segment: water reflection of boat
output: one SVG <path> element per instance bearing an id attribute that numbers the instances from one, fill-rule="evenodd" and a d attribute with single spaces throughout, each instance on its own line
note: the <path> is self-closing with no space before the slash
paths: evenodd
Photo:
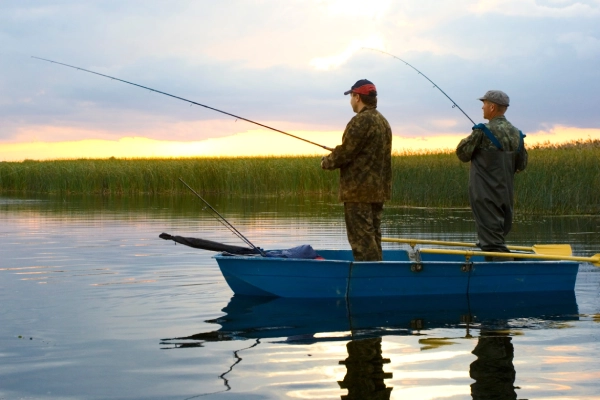
<path id="1" fill-rule="evenodd" d="M 445 295 L 570 291 L 574 290 L 579 263 L 571 261 L 553 261 L 525 260 L 502 262 L 485 262 L 480 255 L 467 260 L 462 256 L 447 254 L 421 254 L 418 261 L 412 260 L 406 250 L 384 250 L 384 262 L 353 262 L 351 250 L 317 250 L 318 254 L 324 258 L 319 260 L 290 258 L 260 257 L 249 255 L 228 255 L 222 254 L 214 256 L 226 281 L 235 294 L 242 295 L 289 297 L 294 298 L 348 298 L 382 296 Z"/>
<path id="2" fill-rule="evenodd" d="M 252 296 L 233 296 L 227 306 L 223 308 L 224 316 L 206 322 L 220 325 L 220 329 L 165 341 L 175 347 L 190 347 L 205 342 L 244 339 L 284 338 L 287 343 L 310 343 L 319 341 L 344 340 L 393 335 L 407 335 L 430 329 L 443 327 L 469 329 L 483 326 L 487 329 L 495 329 L 539 327 L 550 322 L 577 319 L 578 311 L 574 291 L 547 293 L 528 293 L 505 295 L 488 295 L 416 296 L 332 299 L 263 298 Z"/>
<path id="3" fill-rule="evenodd" d="M 393 372 L 384 368 L 391 361 L 383 356 L 382 337 L 393 335 L 414 335 L 434 328 L 463 328 L 467 337 L 472 329 L 479 329 L 479 336 L 473 353 L 477 358 L 468 368 L 472 379 L 471 394 L 473 399 L 496 398 L 517 398 L 514 385 L 516 373 L 513 362 L 514 350 L 509 333 L 510 328 L 526 329 L 553 326 L 559 321 L 578 320 L 578 308 L 573 290 L 547 293 L 520 293 L 508 295 L 489 294 L 437 296 L 363 297 L 343 299 L 305 299 L 244 296 L 234 295 L 223 309 L 224 316 L 205 322 L 221 325 L 218 329 L 189 336 L 163 340 L 161 344 L 174 348 L 201 347 L 207 342 L 251 339 L 255 343 L 248 348 L 257 346 L 263 339 L 272 339 L 276 342 L 292 345 L 331 341 L 346 341 L 348 357 L 338 362 L 346 366 L 346 375 L 337 385 L 349 393 L 341 399 L 389 399 L 392 388 L 384 381 L 393 377 Z M 241 349 L 234 353 L 236 361 L 228 370 L 219 376 L 223 380 L 227 391 L 232 388 L 225 377 L 242 359 L 238 354 Z M 426 339 L 422 341 L 426 349 L 437 345 Z"/>

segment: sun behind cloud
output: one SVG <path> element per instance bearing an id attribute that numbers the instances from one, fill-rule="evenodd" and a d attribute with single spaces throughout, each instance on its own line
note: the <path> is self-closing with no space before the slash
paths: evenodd
<path id="1" fill-rule="evenodd" d="M 309 63 L 310 66 L 318 70 L 328 70 L 337 68 L 345 63 L 357 52 L 364 48 L 370 48 L 382 50 L 384 49 L 384 40 L 382 36 L 378 34 L 375 34 L 365 38 L 353 40 L 342 52 L 325 57 L 313 58 Z"/>

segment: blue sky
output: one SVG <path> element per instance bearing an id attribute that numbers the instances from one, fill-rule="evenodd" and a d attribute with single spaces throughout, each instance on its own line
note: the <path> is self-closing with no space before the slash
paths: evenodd
<path id="1" fill-rule="evenodd" d="M 0 1 L 0 146 L 17 143 L 73 141 L 87 139 L 114 140 L 135 136 L 164 141 L 197 141 L 225 137 L 257 128 L 217 113 L 111 80 L 30 58 L 36 56 L 63 62 L 148 86 L 291 132 L 341 132 L 353 114 L 344 93 L 357 79 L 368 78 L 378 86 L 380 110 L 388 119 L 396 136 L 425 138 L 443 135 L 468 134 L 472 123 L 427 81 L 397 59 L 361 47 L 380 48 L 411 63 L 441 87 L 476 122 L 481 122 L 481 103 L 475 100 L 491 88 L 508 92 L 512 102 L 506 117 L 531 137 L 560 130 L 594 136 L 600 129 L 600 27 L 600 1 L 542 0 L 431 1 L 427 0 L 313 1 L 238 0 L 210 1 Z"/>

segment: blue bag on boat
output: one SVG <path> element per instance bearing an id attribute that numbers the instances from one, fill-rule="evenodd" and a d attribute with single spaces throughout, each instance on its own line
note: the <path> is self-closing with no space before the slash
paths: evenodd
<path id="1" fill-rule="evenodd" d="M 311 245 L 302 245 L 290 249 L 284 250 L 274 250 L 265 252 L 266 257 L 287 258 L 310 259 L 314 259 L 320 256 L 317 253 L 312 247 Z"/>

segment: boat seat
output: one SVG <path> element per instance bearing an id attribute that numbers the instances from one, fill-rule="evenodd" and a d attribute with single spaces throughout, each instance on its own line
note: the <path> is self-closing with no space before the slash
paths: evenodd
<path id="1" fill-rule="evenodd" d="M 351 250 L 317 250 L 317 253 L 322 257 L 327 260 L 335 260 L 350 261 L 354 261 L 353 256 Z M 411 261 L 407 250 L 383 250 L 383 261 Z"/>
<path id="2" fill-rule="evenodd" d="M 383 253 L 383 261 L 410 261 L 410 259 L 409 254 L 407 250 L 384 250 Z"/>
<path id="3" fill-rule="evenodd" d="M 420 255 L 421 261 L 426 262 L 465 262 L 465 256 L 461 255 L 453 254 L 445 254 L 423 253 L 419 253 Z M 470 261 L 475 262 L 481 262 L 485 261 L 483 256 L 474 256 L 470 258 Z"/>
<path id="4" fill-rule="evenodd" d="M 353 256 L 351 250 L 316 250 L 317 254 L 327 260 L 336 260 L 349 261 L 353 261 Z"/>

